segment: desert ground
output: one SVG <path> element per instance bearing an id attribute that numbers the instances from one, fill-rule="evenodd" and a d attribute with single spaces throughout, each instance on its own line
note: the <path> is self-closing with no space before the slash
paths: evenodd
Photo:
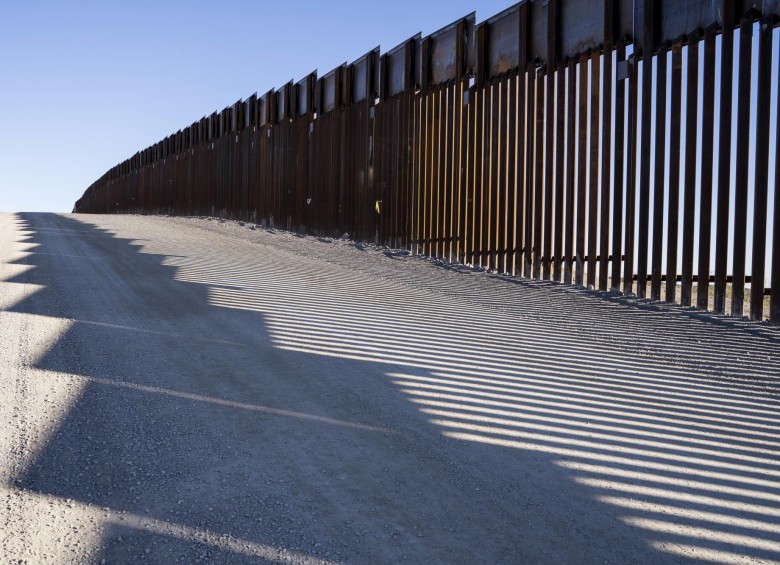
<path id="1" fill-rule="evenodd" d="M 217 219 L 0 213 L 0 563 L 616 563 L 780 563 L 780 330 L 763 324 L 545 282 L 521 280 L 340 239 L 305 237 Z"/>

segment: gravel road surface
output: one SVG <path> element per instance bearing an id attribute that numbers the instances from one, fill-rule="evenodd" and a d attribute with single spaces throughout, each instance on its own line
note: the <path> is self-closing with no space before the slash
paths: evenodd
<path id="1" fill-rule="evenodd" d="M 769 326 L 542 282 L 522 281 L 342 240 L 296 236 L 238 223 L 207 219 L 0 213 L 0 563 L 620 563 L 780 563 L 780 333 Z"/>

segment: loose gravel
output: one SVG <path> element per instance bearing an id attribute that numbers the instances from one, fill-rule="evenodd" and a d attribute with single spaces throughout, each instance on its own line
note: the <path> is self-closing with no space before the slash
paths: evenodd
<path id="1" fill-rule="evenodd" d="M 767 325 L 544 282 L 525 281 L 343 239 L 306 237 L 218 219 L 0 213 L 0 563 L 775 563 L 780 562 L 780 331 Z"/>

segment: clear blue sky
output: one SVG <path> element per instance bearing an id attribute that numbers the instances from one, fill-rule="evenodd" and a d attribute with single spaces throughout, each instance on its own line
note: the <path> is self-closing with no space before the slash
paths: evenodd
<path id="1" fill-rule="evenodd" d="M 386 51 L 421 31 L 424 36 L 475 10 L 479 22 L 516 3 L 512 0 L 398 0 L 378 2 L 356 0 L 275 2 L 255 1 L 84 1 L 0 0 L 0 108 L 3 118 L 0 140 L 0 211 L 44 211 L 69 212 L 86 187 L 114 165 L 156 141 L 206 115 L 257 92 L 262 93 L 317 69 L 321 75 L 346 61 L 352 61 L 379 44 Z"/>

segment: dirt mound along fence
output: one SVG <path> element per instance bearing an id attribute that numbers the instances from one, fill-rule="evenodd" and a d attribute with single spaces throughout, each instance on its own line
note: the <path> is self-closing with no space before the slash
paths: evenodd
<path id="1" fill-rule="evenodd" d="M 424 38 L 418 35 L 382 55 L 379 48 L 318 78 L 316 73 L 204 117 L 117 165 L 89 187 L 75 205 L 75 212 L 198 215 L 218 215 L 311 234 L 352 237 L 517 275 L 628 293 L 723 312 L 780 322 L 780 174 L 774 173 L 780 154 L 778 127 L 778 1 L 692 0 L 677 2 L 614 0 L 524 1 L 478 24 L 473 13 Z"/>

